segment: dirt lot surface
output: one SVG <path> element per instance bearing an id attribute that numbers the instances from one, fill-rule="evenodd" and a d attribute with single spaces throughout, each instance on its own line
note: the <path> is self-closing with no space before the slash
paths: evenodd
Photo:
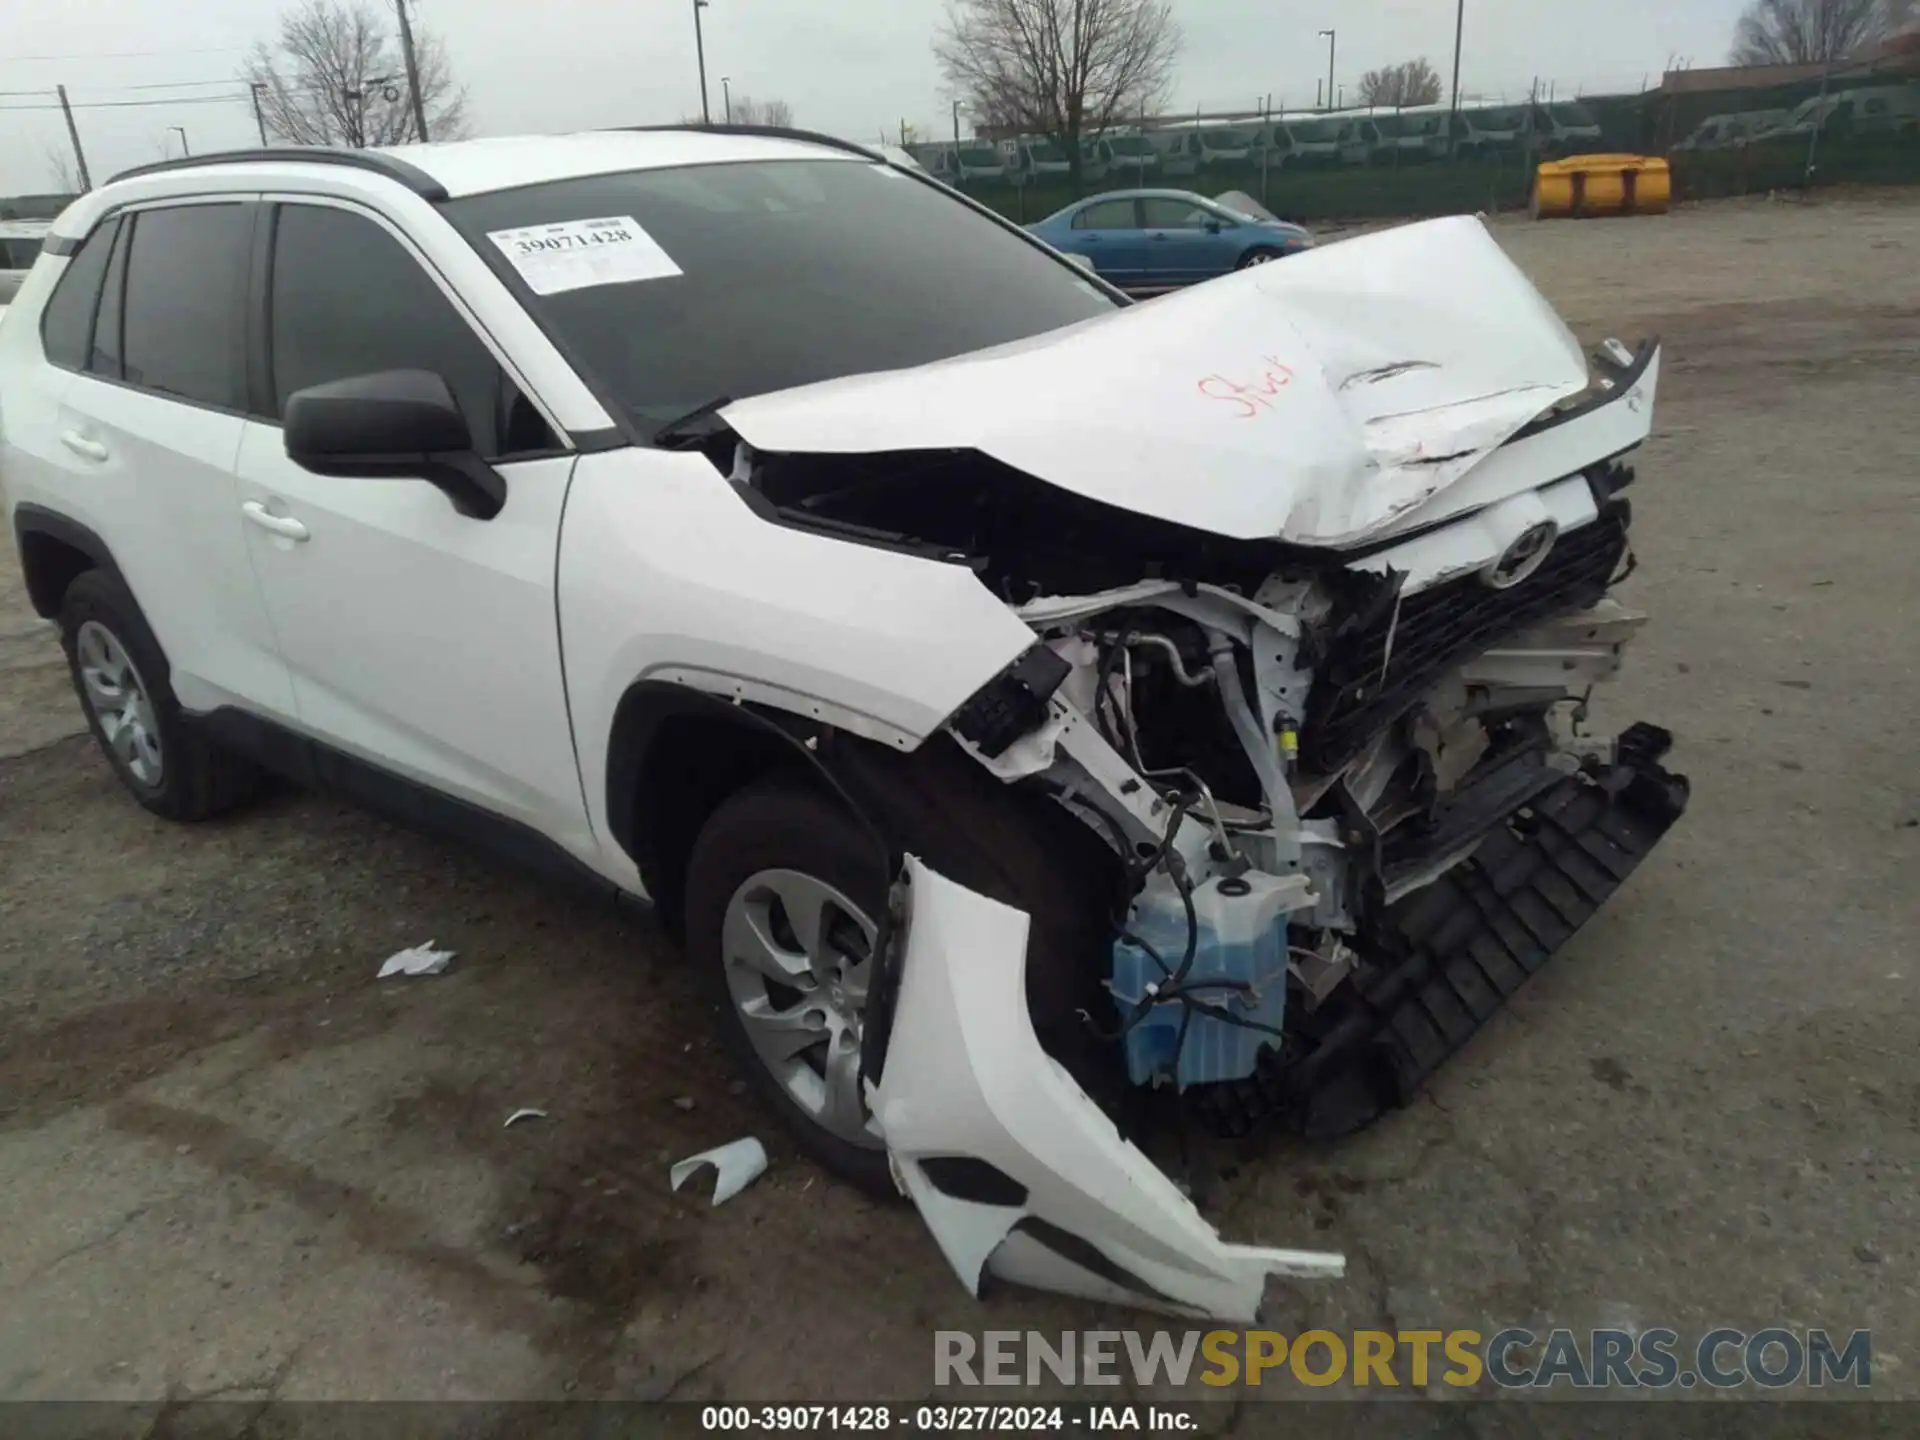
<path id="1" fill-rule="evenodd" d="M 931 1392 L 934 1328 L 1058 1330 L 1152 1322 L 1032 1293 L 962 1294 L 912 1209 L 865 1201 L 802 1160 L 737 1090 L 678 955 L 652 930 L 321 797 L 287 794 L 221 824 L 171 828 L 134 806 L 84 736 L 53 636 L 29 612 L 9 553 L 0 579 L 0 1399 L 447 1397 L 913 1398 Z M 1613 903 L 1404 1113 L 1331 1148 L 1265 1141 L 1247 1150 L 1212 1215 L 1231 1238 L 1345 1249 L 1349 1278 L 1274 1296 L 1277 1328 L 1550 1325 L 1872 1327 L 1876 1392 L 1920 1399 L 1920 777 L 1915 617 L 1920 614 L 1920 204 L 1868 196 L 1811 205 L 1751 201 L 1627 221 L 1496 228 L 1585 339 L 1661 332 L 1670 355 L 1654 440 L 1640 456 L 1631 601 L 1654 612 L 1603 718 L 1667 724 L 1696 791 L 1692 812 Z M 769 1139 L 771 1172 L 723 1210 L 668 1192 L 667 1161 L 752 1131 Z M 442 977 L 375 983 L 383 956 L 430 937 L 460 953 Z M 552 1118 L 502 1128 L 520 1105 Z"/>

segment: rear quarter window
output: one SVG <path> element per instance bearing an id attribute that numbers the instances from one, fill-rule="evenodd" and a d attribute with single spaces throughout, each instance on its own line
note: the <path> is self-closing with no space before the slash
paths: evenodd
<path id="1" fill-rule="evenodd" d="M 43 347 L 49 362 L 65 368 L 80 369 L 85 365 L 104 275 L 120 221 L 115 217 L 96 228 L 70 260 L 45 308 L 42 320 Z"/>

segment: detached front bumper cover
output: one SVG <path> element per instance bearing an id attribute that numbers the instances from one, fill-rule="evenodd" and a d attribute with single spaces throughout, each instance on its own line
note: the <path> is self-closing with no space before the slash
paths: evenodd
<path id="1" fill-rule="evenodd" d="M 1338 1278 L 1346 1265 L 1340 1254 L 1234 1245 L 1224 1242 L 1168 1177 L 1122 1136 L 1067 1071 L 1042 1050 L 1025 1006 L 1025 969 L 1029 921 L 1027 915 L 953 883 L 910 856 L 906 865 L 905 941 L 883 1073 L 868 1091 L 899 1185 L 915 1203 L 962 1284 L 977 1296 L 985 1273 L 1021 1284 L 1168 1313 L 1248 1324 L 1256 1321 L 1267 1277 Z"/>

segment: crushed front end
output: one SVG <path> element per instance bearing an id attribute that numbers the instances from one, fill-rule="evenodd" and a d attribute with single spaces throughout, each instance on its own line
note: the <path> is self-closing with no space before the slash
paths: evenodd
<path id="1" fill-rule="evenodd" d="M 1115 931 L 1105 1010 L 1089 1009 L 1133 1084 L 1175 1089 L 1217 1131 L 1239 1136 L 1272 1119 L 1322 1137 L 1351 1131 L 1410 1098 L 1420 1083 L 1586 922 L 1686 808 L 1687 783 L 1661 766 L 1671 737 L 1645 722 L 1608 737 L 1591 730 L 1588 705 L 1645 619 L 1608 594 L 1631 567 L 1629 468 L 1612 457 L 1536 492 L 1522 492 L 1451 524 L 1352 556 L 1284 566 L 1250 591 L 1188 581 L 1150 581 L 1091 595 L 1041 597 L 1021 607 L 1039 642 L 1001 684 L 1031 697 L 1033 727 L 1014 737 L 1001 711 L 963 710 L 954 729 L 976 757 L 1005 778 L 1040 783 L 1127 853 L 1138 891 Z"/>
<path id="2" fill-rule="evenodd" d="M 1589 705 L 1646 619 L 1610 593 L 1633 568 L 1629 455 L 1649 434 L 1661 353 L 1608 342 L 1591 360 L 1473 222 L 1440 222 L 1329 250 L 1193 300 L 1175 298 L 1137 327 L 1145 379 L 1112 360 L 1086 403 L 1131 385 L 1146 403 L 1184 375 L 1182 306 L 1216 327 L 1292 326 L 1297 348 L 1250 381 L 1211 375 L 1166 415 L 1170 432 L 1227 424 L 1218 472 L 1154 478 L 1153 456 L 1085 437 L 1078 448 L 1003 418 L 1027 402 L 1026 371 L 1123 337 L 1122 322 L 971 364 L 964 382 L 995 397 L 999 422 L 931 449 L 896 450 L 887 423 L 837 419 L 840 401 L 924 403 L 940 376 L 905 371 L 811 407 L 784 400 L 747 416 L 735 475 L 773 519 L 967 564 L 1034 631 L 1034 644 L 952 716 L 948 735 L 1003 785 L 1062 807 L 1100 838 L 1125 883 L 1077 1012 L 1076 1045 L 1040 1044 L 1017 991 L 1027 931 L 923 866 L 916 886 L 940 918 L 902 917 L 896 1047 L 870 1094 L 898 1174 L 969 1289 L 986 1269 L 1078 1294 L 1250 1321 L 1264 1274 L 1338 1274 L 1339 1257 L 1227 1247 L 1119 1132 L 1112 1095 L 1155 1093 L 1227 1137 L 1275 1122 L 1318 1137 L 1352 1132 L 1408 1098 L 1618 889 L 1686 808 L 1688 783 L 1662 766 L 1672 737 L 1650 722 L 1597 734 Z M 1500 290 L 1511 344 L 1470 336 L 1421 265 L 1430 261 Z M 1200 409 L 1230 394 L 1246 413 Z"/>

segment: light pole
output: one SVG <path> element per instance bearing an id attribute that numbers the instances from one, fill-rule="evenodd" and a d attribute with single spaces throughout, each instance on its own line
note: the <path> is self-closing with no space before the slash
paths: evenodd
<path id="1" fill-rule="evenodd" d="M 960 159 L 960 114 L 963 104 L 961 99 L 956 98 L 952 105 L 953 167 L 954 183 L 958 185 L 962 177 Z"/>
<path id="2" fill-rule="evenodd" d="M 708 6 L 710 0 L 693 0 L 693 11 L 696 35 L 696 46 L 699 74 L 703 123 L 710 124 L 707 81 L 704 63 L 704 48 L 701 18 L 701 11 Z"/>
<path id="3" fill-rule="evenodd" d="M 1318 32 L 1320 36 L 1327 38 L 1329 42 L 1329 63 L 1326 93 L 1326 101 L 1329 109 L 1333 108 L 1335 92 L 1334 78 L 1335 64 L 1336 31 L 1332 29 L 1325 29 Z"/>
<path id="4" fill-rule="evenodd" d="M 730 96 L 730 77 L 722 76 L 721 81 L 723 88 L 724 111 L 727 124 L 731 125 L 733 120 Z"/>
<path id="5" fill-rule="evenodd" d="M 1464 13 L 1464 0 L 1457 0 L 1455 44 L 1452 83 L 1451 113 L 1449 123 L 1450 144 L 1448 149 L 1449 157 L 1454 154 L 1458 146 L 1459 106 L 1460 97 L 1459 84 Z"/>
<path id="6" fill-rule="evenodd" d="M 184 127 L 176 125 L 168 127 L 169 133 L 178 133 L 181 137 L 183 157 L 190 156 L 190 150 L 186 132 Z"/>

